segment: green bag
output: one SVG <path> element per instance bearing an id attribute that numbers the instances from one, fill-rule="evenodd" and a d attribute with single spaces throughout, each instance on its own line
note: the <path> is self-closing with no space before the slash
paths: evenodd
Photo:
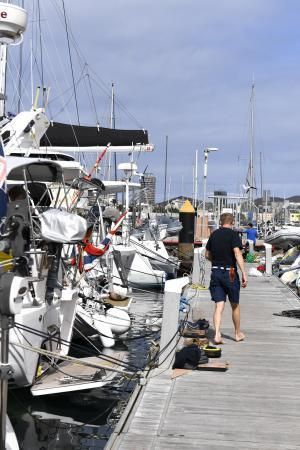
<path id="1" fill-rule="evenodd" d="M 248 253 L 246 257 L 246 262 L 251 263 L 253 263 L 255 258 L 254 254 L 252 253 Z"/>

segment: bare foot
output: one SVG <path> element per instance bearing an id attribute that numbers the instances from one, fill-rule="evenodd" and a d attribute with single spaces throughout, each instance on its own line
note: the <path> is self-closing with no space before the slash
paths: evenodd
<path id="1" fill-rule="evenodd" d="M 225 343 L 223 341 L 221 335 L 216 335 L 214 339 L 214 343 L 218 345 L 223 344 Z"/>
<path id="2" fill-rule="evenodd" d="M 241 332 L 238 334 L 236 334 L 235 338 L 236 342 L 239 342 L 244 340 L 245 339 L 245 335 Z"/>

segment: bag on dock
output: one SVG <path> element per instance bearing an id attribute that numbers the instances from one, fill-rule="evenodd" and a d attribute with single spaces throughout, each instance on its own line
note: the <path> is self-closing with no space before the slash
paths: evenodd
<path id="1" fill-rule="evenodd" d="M 175 360 L 172 368 L 175 369 L 175 368 L 192 369 L 196 369 L 199 364 L 206 363 L 208 362 L 208 357 L 206 356 L 204 351 L 195 344 L 185 347 L 183 347 L 180 351 L 175 354 Z"/>

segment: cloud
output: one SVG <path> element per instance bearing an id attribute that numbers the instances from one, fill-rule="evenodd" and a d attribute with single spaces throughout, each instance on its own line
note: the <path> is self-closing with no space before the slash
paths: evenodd
<path id="1" fill-rule="evenodd" d="M 169 136 L 169 156 L 168 172 L 172 179 L 174 194 L 181 194 L 182 184 L 190 196 L 192 191 L 192 170 L 196 148 L 199 148 L 199 175 L 202 168 L 203 149 L 207 146 L 217 146 L 221 150 L 210 158 L 208 184 L 211 189 L 225 188 L 234 192 L 245 181 L 250 143 L 250 93 L 253 76 L 256 84 L 255 113 L 255 162 L 257 178 L 259 174 L 260 154 L 262 154 L 265 188 L 279 191 L 286 184 L 287 195 L 299 193 L 297 179 L 300 107 L 299 70 L 300 32 L 298 22 L 300 3 L 295 0 L 284 2 L 277 0 L 121 0 L 98 1 L 94 0 L 65 0 L 71 42 L 75 37 L 76 44 L 72 49 L 74 77 L 79 80 L 84 64 L 88 63 L 98 117 L 103 122 L 109 118 L 109 91 L 111 82 L 115 82 L 117 98 L 121 102 L 116 111 L 117 127 L 134 128 L 139 123 L 148 130 L 156 149 L 153 154 L 140 156 L 139 163 L 143 168 L 147 163 L 158 178 L 158 200 L 163 196 L 165 136 Z M 72 94 L 72 81 L 64 23 L 60 1 L 43 0 L 41 4 L 44 57 L 44 76 L 47 84 L 51 84 L 51 114 L 57 113 L 60 120 L 77 121 L 75 103 Z M 80 119 L 85 124 L 97 123 L 87 79 L 79 81 L 78 96 Z M 36 63 L 40 63 L 39 40 L 35 30 Z M 28 50 L 31 30 L 37 27 L 31 22 L 26 37 Z M 32 17 L 37 19 L 36 5 Z M 39 78 L 35 67 L 35 84 Z M 27 72 L 30 65 L 27 53 Z M 31 78 L 27 73 L 27 84 Z"/>

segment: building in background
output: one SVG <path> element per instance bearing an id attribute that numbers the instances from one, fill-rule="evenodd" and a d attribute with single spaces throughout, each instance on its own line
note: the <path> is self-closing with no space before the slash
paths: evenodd
<path id="1" fill-rule="evenodd" d="M 141 201 L 143 203 L 147 203 L 150 205 L 154 205 L 155 203 L 156 189 L 156 177 L 151 173 L 145 173 L 142 178 L 141 181 L 141 186 L 142 190 Z"/>

